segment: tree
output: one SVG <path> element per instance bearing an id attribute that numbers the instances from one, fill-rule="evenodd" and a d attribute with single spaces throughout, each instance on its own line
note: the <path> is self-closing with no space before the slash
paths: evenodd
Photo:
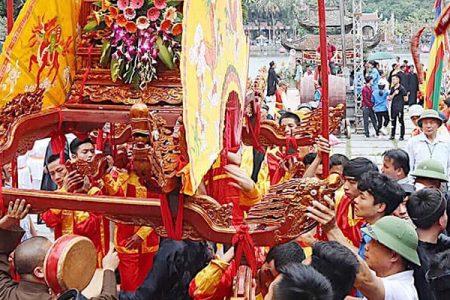
<path id="1" fill-rule="evenodd" d="M 270 29 L 269 32 L 269 40 L 270 40 L 274 41 L 275 35 L 275 16 L 279 14 L 282 3 L 282 1 L 278 0 L 257 0 L 255 4 L 256 4 L 258 8 L 258 12 L 265 15 L 270 17 L 271 18 L 272 26 L 272 37 L 270 34 Z"/>
<path id="2" fill-rule="evenodd" d="M 407 22 L 409 17 L 413 15 L 417 15 L 419 11 L 425 16 L 429 18 L 433 16 L 433 7 L 436 0 L 400 0 L 396 1 L 386 0 L 363 0 L 363 12 L 372 12 L 377 11 L 384 16 L 387 17 L 391 16 L 392 13 L 394 13 L 396 19 L 400 22 Z"/>
<path id="3" fill-rule="evenodd" d="M 6 21 L 6 17 L 1 17 L 0 15 L 0 42 L 5 40 L 7 31 L 6 28 L 7 26 Z"/>
<path id="4" fill-rule="evenodd" d="M 14 19 L 17 18 L 18 15 L 20 11 L 24 4 L 25 0 L 15 0 L 13 1 L 14 7 Z M 6 0 L 2 0 L 1 2 L 0 0 L 0 17 L 6 17 Z"/>

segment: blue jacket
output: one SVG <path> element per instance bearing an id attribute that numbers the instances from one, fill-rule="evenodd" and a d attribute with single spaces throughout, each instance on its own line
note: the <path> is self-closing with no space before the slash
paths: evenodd
<path id="1" fill-rule="evenodd" d="M 378 70 L 375 68 L 374 67 L 371 71 L 370 75 L 373 79 L 372 89 L 374 90 L 377 89 L 379 81 L 381 77 Z"/>
<path id="2" fill-rule="evenodd" d="M 387 99 L 390 91 L 384 90 L 382 95 L 379 94 L 380 90 L 378 89 L 377 89 L 373 91 L 372 96 L 372 102 L 374 103 L 374 107 L 373 108 L 375 112 L 381 112 L 388 111 L 387 103 Z"/>

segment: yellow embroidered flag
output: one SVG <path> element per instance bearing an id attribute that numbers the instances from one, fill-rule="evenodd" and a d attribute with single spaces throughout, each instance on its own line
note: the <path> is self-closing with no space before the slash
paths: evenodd
<path id="1" fill-rule="evenodd" d="M 242 109 L 244 101 L 248 67 L 248 43 L 243 28 L 241 4 L 241 0 L 217 1 L 209 1 L 187 0 L 184 2 L 183 39 L 182 44 L 183 48 L 180 65 L 183 88 L 183 115 L 190 163 L 189 167 L 190 181 L 192 185 L 191 189 L 185 189 L 185 191 L 195 192 L 201 181 L 219 155 L 223 145 L 223 135 L 225 107 L 231 94 L 237 95 Z"/>
<path id="2" fill-rule="evenodd" d="M 82 0 L 67 0 L 63 1 L 53 0 L 27 0 L 17 19 L 11 32 L 6 39 L 0 59 L 0 107 L 2 107 L 12 99 L 20 94 L 27 93 L 31 94 L 43 92 L 43 109 L 58 106 L 64 103 L 66 96 L 69 91 L 75 70 L 75 40 L 77 33 L 77 26 L 79 13 Z"/>

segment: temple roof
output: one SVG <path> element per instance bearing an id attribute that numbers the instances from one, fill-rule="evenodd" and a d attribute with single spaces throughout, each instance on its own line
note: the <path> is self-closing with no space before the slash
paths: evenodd
<path id="1" fill-rule="evenodd" d="M 310 8 L 305 11 L 306 14 L 299 20 L 301 26 L 309 28 L 318 28 L 319 26 L 318 17 L 318 13 L 316 8 Z M 341 21 L 339 8 L 335 7 L 326 8 L 326 27 L 341 27 Z M 345 12 L 344 18 L 344 22 L 345 26 L 352 26 L 353 23 L 352 18 L 348 12 Z"/>
<path id="2" fill-rule="evenodd" d="M 298 40 L 290 42 L 284 41 L 282 43 L 283 47 L 289 50 L 294 49 L 298 51 L 309 51 L 313 50 L 316 51 L 319 45 L 319 35 L 307 34 L 302 38 Z M 338 50 L 342 49 L 342 44 L 341 35 L 330 35 L 328 41 L 329 42 L 337 47 Z M 346 50 L 353 50 L 354 47 L 353 42 L 353 36 L 350 34 L 345 34 L 345 42 Z M 368 41 L 364 41 L 364 47 L 369 49 L 373 48 L 378 44 L 380 40 L 377 35 L 373 40 Z"/>

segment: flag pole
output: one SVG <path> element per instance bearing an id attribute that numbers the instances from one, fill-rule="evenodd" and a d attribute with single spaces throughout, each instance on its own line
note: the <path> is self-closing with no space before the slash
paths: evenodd
<path id="1" fill-rule="evenodd" d="M 13 25 L 14 22 L 13 17 L 13 0 L 7 0 L 6 6 L 7 12 L 7 32 L 8 34 L 11 32 Z"/>
<path id="2" fill-rule="evenodd" d="M 325 0 L 318 0 L 319 27 L 320 41 L 320 49 L 321 71 L 322 95 L 321 99 L 322 109 L 322 135 L 325 139 L 329 140 L 329 91 L 328 68 L 327 45 L 326 18 L 325 11 Z M 329 174 L 329 153 L 323 153 L 322 156 L 323 173 L 323 177 L 326 178 Z"/>

